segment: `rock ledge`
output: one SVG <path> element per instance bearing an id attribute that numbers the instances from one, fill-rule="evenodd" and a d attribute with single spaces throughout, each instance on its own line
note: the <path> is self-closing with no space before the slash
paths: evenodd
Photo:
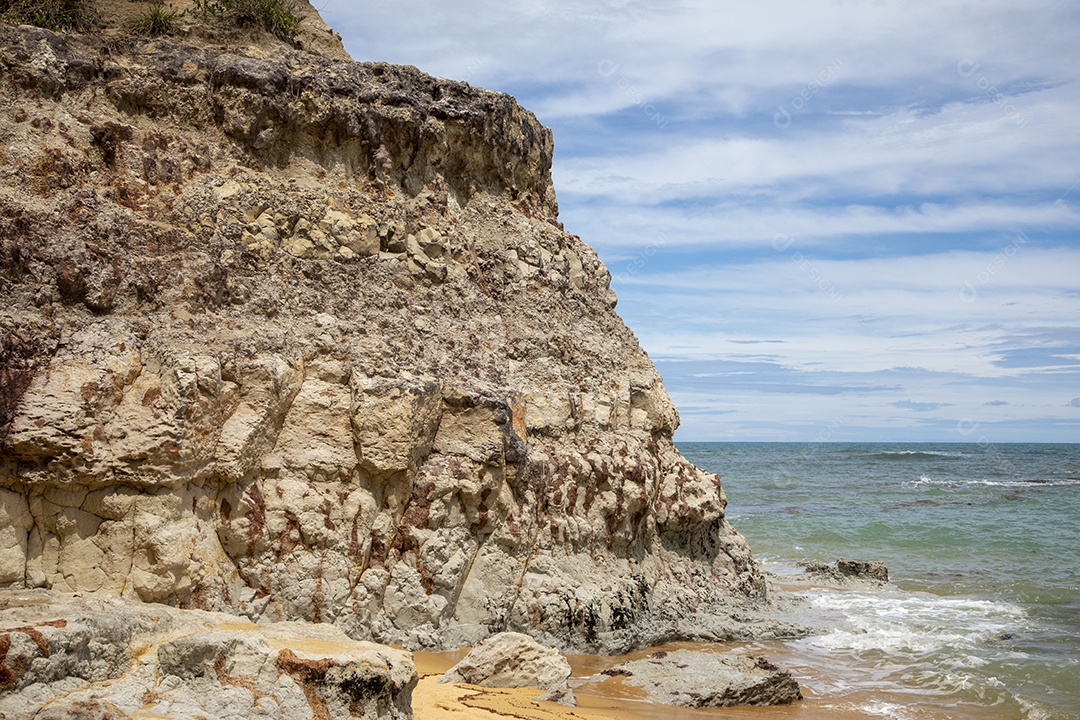
<path id="1" fill-rule="evenodd" d="M 255 625 L 236 617 L 100 596 L 69 596 L 41 591 L 0 592 L 0 717 L 58 719 L 152 716 L 184 720 L 204 718 L 253 717 L 281 720 L 344 718 L 411 718 L 411 693 L 418 679 L 410 653 L 370 643 L 353 641 L 332 627 L 295 623 Z"/>
<path id="2" fill-rule="evenodd" d="M 685 650 L 658 652 L 650 657 L 621 664 L 604 671 L 605 675 L 622 677 L 624 683 L 643 688 L 653 702 L 695 708 L 747 705 L 784 705 L 803 699 L 799 687 L 790 672 L 779 668 L 763 658 L 742 655 L 731 656 Z"/>

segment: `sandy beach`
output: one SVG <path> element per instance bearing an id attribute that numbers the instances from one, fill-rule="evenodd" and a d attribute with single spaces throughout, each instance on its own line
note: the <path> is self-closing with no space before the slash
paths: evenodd
<path id="1" fill-rule="evenodd" d="M 889 704 L 869 693 L 846 698 L 842 706 L 815 696 L 804 688 L 805 700 L 788 706 L 693 709 L 662 705 L 648 701 L 640 689 L 624 684 L 619 677 L 585 682 L 601 670 L 625 660 L 643 657 L 659 649 L 671 651 L 680 648 L 702 650 L 709 646 L 699 643 L 678 643 L 634 652 L 622 657 L 578 655 L 568 656 L 574 671 L 571 681 L 578 701 L 577 707 L 569 707 L 549 702 L 533 702 L 541 691 L 534 689 L 492 689 L 469 685 L 438 684 L 437 678 L 464 655 L 465 651 L 439 653 L 413 652 L 420 680 L 413 694 L 414 716 L 426 720 L 490 720 L 494 718 L 519 718 L 531 720 L 579 719 L 592 720 L 716 720 L 723 718 L 766 720 L 841 720 L 867 717 L 864 707 Z M 921 718 L 949 717 L 929 710 Z"/>

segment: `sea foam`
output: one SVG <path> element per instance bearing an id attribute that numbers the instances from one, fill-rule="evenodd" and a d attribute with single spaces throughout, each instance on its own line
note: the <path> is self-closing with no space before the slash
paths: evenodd
<path id="1" fill-rule="evenodd" d="M 973 659 L 971 651 L 990 645 L 1025 622 L 1027 614 L 1018 606 L 1007 602 L 966 598 L 942 597 L 928 594 L 889 590 L 869 592 L 815 589 L 803 592 L 812 608 L 821 613 L 823 621 L 833 625 L 825 632 L 797 642 L 823 650 L 862 653 L 877 651 L 890 655 L 905 656 L 944 652 L 970 667 Z"/>

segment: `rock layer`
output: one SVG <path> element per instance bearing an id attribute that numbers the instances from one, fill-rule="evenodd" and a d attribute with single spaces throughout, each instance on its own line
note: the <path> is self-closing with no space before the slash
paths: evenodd
<path id="1" fill-rule="evenodd" d="M 283 46 L 270 60 L 204 42 L 73 36 L 0 25 L 0 154 L 0 378 L 0 584 L 113 593 L 126 598 L 242 614 L 253 619 L 331 621 L 351 636 L 419 648 L 466 644 L 503 630 L 520 630 L 564 648 L 612 651 L 675 637 L 742 635 L 765 598 L 765 584 L 744 540 L 726 523 L 720 479 L 685 462 L 671 440 L 679 419 L 652 364 L 616 314 L 609 274 L 592 249 L 560 225 L 550 174 L 552 134 L 508 96 L 429 77 L 410 67 L 344 62 Z"/>
<path id="2" fill-rule="evenodd" d="M 79 598 L 38 591 L 0 591 L 0 717 L 57 720 L 92 718 L 164 717 L 180 720 L 257 717 L 278 720 L 348 718 L 412 718 L 411 693 L 418 680 L 409 652 L 351 640 L 333 627 L 294 623 L 255 625 L 233 616 L 127 601 L 106 595 Z"/>

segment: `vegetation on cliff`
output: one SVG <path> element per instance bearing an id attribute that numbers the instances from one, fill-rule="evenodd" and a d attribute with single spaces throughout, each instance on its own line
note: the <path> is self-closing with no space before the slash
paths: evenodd
<path id="1" fill-rule="evenodd" d="M 239 27 L 253 27 L 270 33 L 283 40 L 292 41 L 301 34 L 304 17 L 300 0 L 193 0 L 183 9 L 176 8 L 173 3 L 166 4 L 164 0 L 149 0 L 141 4 L 136 15 L 127 20 L 126 27 L 135 33 L 152 37 L 166 35 L 175 32 L 183 20 L 219 26 L 223 23 Z M 104 14 L 92 0 L 0 0 L 0 20 L 17 25 L 24 24 L 60 32 L 65 31 L 88 32 L 101 26 Z M 115 12 L 111 8 L 104 13 Z"/>
<path id="2" fill-rule="evenodd" d="M 93 28 L 98 18 L 98 12 L 91 0 L 0 0 L 0 19 L 15 24 L 27 24 L 57 31 L 73 30 L 78 31 L 86 31 Z"/>
<path id="3" fill-rule="evenodd" d="M 303 18 L 299 13 L 299 0 L 195 0 L 193 12 L 196 16 L 209 21 L 223 19 L 240 26 L 253 25 L 271 33 L 284 40 L 290 40 L 300 33 Z"/>

